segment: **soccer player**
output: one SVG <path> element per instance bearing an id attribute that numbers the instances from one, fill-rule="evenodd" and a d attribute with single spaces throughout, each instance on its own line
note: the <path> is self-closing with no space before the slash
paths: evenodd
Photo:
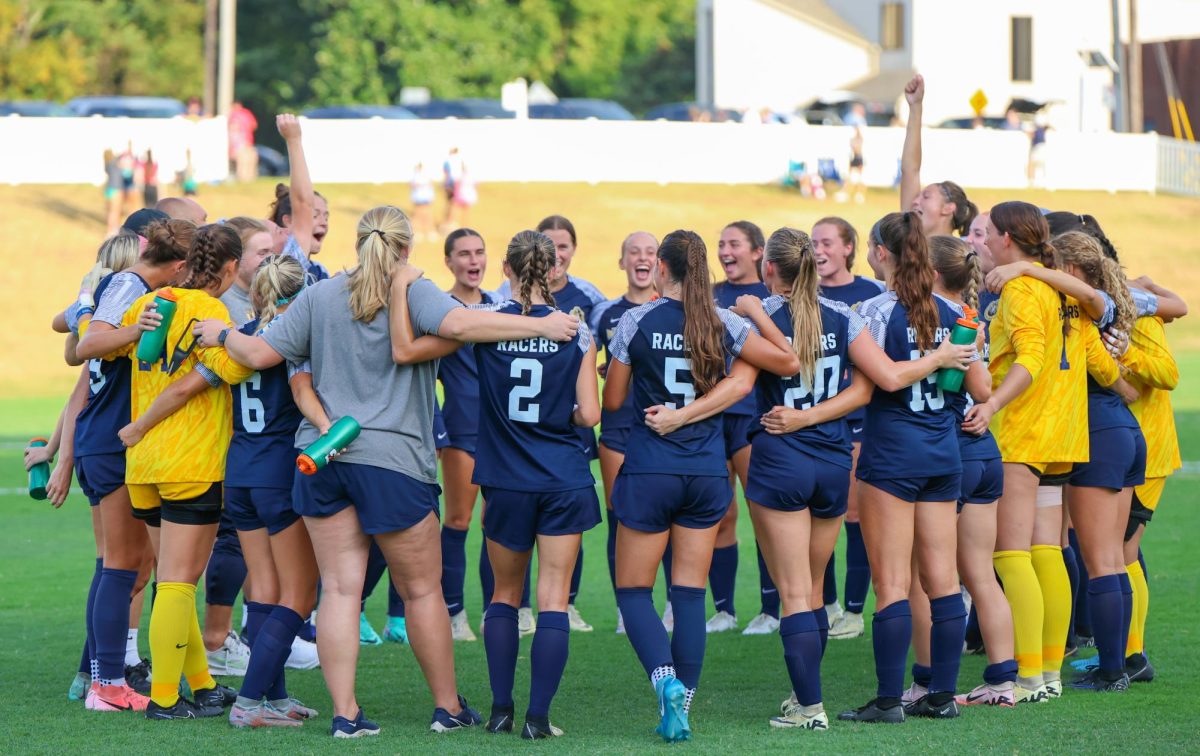
<path id="1" fill-rule="evenodd" d="M 617 538 L 617 595 L 628 636 L 653 686 L 660 706 L 659 734 L 668 742 L 690 738 L 687 714 L 700 677 L 705 645 L 705 590 L 718 524 L 729 506 L 730 492 L 720 420 L 715 414 L 749 392 L 752 378 L 737 359 L 726 382 L 727 361 L 739 356 L 746 362 L 787 376 L 795 373 L 800 364 L 783 335 L 775 329 L 770 341 L 753 333 L 741 318 L 715 306 L 704 242 L 692 231 L 676 231 L 668 235 L 659 246 L 653 280 L 661 298 L 625 312 L 609 345 L 611 352 L 603 406 L 611 412 L 623 407 L 632 382 L 634 405 L 652 416 L 658 408 L 689 404 L 696 396 L 722 389 L 725 400 L 703 417 L 677 431 L 661 436 L 637 421 L 631 427 L 625 460 L 611 496 L 619 526 Z M 668 540 L 673 541 L 671 599 L 675 623 L 671 641 L 652 603 L 652 586 Z"/>
<path id="2" fill-rule="evenodd" d="M 326 199 L 314 190 L 303 150 L 301 127 L 295 114 L 277 114 L 276 121 L 277 129 L 286 142 L 291 173 L 288 185 L 276 184 L 275 199 L 270 208 L 270 221 L 279 231 L 275 253 L 297 258 L 306 268 L 309 284 L 329 278 L 329 271 L 312 257 L 319 253 L 328 230 L 330 216 Z"/>
<path id="3" fill-rule="evenodd" d="M 900 194 L 900 210 L 916 212 L 926 235 L 940 234 L 966 236 L 978 211 L 959 185 L 951 181 L 941 181 L 922 187 L 920 177 L 922 158 L 921 132 L 925 87 L 923 77 L 918 74 L 905 85 L 904 94 L 909 110 L 901 159 Z"/>
<path id="4" fill-rule="evenodd" d="M 849 639 L 861 636 L 864 631 L 863 611 L 870 584 L 870 569 L 858 515 L 856 465 L 861 449 L 865 409 L 858 409 L 847 416 L 852 442 L 852 462 L 845 520 L 846 543 L 845 604 L 844 610 L 838 599 L 833 555 L 825 569 L 823 583 L 823 600 L 828 617 L 830 638 Z M 824 217 L 812 227 L 811 237 L 822 297 L 845 304 L 855 311 L 862 302 L 881 294 L 886 287 L 879 281 L 856 275 L 852 272 L 858 245 L 858 234 L 849 222 L 839 217 Z"/>

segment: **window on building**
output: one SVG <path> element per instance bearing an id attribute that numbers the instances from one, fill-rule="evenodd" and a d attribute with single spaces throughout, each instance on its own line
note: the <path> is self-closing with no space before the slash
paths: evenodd
<path id="1" fill-rule="evenodd" d="M 1015 82 L 1032 82 L 1032 17 L 1011 17 L 1011 79 Z"/>
<path id="2" fill-rule="evenodd" d="M 881 7 L 880 38 L 880 45 L 882 49 L 887 50 L 903 49 L 905 41 L 904 28 L 904 4 L 900 2 L 882 2 Z"/>

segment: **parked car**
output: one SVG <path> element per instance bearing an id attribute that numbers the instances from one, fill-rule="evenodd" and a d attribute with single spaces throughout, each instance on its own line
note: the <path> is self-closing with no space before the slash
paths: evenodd
<path id="1" fill-rule="evenodd" d="M 827 94 L 811 103 L 800 111 L 806 122 L 813 125 L 842 125 L 852 122 L 851 114 L 855 105 L 861 105 L 865 111 L 865 118 L 868 126 L 890 126 L 896 115 L 894 105 L 871 101 L 854 93 L 840 91 Z"/>
<path id="2" fill-rule="evenodd" d="M 336 105 L 309 109 L 303 112 L 303 116 L 312 119 L 365 119 L 372 118 L 408 120 L 417 119 L 417 115 L 405 107 L 390 105 Z"/>
<path id="3" fill-rule="evenodd" d="M 270 147 L 256 143 L 255 147 L 258 157 L 258 165 L 257 174 L 261 177 L 281 177 L 290 175 L 289 162 L 286 155 Z"/>
<path id="4" fill-rule="evenodd" d="M 964 117 L 946 119 L 937 124 L 937 128 L 962 129 L 984 128 L 991 129 L 1000 129 L 1005 127 L 1006 119 L 1001 116 L 986 116 L 980 117 L 968 116 Z"/>
<path id="5" fill-rule="evenodd" d="M 529 118 L 546 119 L 562 119 L 583 120 L 587 119 L 631 121 L 636 119 L 629 111 L 615 101 L 586 98 L 562 98 L 557 103 L 529 105 Z"/>
<path id="6" fill-rule="evenodd" d="M 741 117 L 737 110 L 713 108 L 701 106 L 693 102 L 680 102 L 656 106 L 645 113 L 643 120 L 694 121 L 705 120 L 713 122 L 740 121 Z"/>
<path id="7" fill-rule="evenodd" d="M 66 104 L 78 115 L 83 116 L 97 115 L 107 117 L 153 118 L 168 118 L 184 115 L 186 110 L 184 104 L 178 99 L 163 97 L 119 96 L 86 96 L 73 99 Z"/>
<path id="8" fill-rule="evenodd" d="M 498 100 L 494 100 L 482 98 L 465 98 L 453 100 L 432 100 L 420 105 L 406 105 L 405 107 L 420 118 L 427 119 L 455 118 L 466 119 L 475 119 L 496 118 L 507 119 L 516 117 L 514 113 L 503 108 Z"/>
<path id="9" fill-rule="evenodd" d="M 0 103 L 0 116 L 15 115 L 26 117 L 72 117 L 77 114 L 65 105 L 49 101 L 9 101 Z"/>

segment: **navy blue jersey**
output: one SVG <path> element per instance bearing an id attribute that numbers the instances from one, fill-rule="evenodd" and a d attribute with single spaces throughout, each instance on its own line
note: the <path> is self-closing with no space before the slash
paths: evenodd
<path id="1" fill-rule="evenodd" d="M 611 365 L 612 357 L 610 346 L 620 320 L 627 311 L 638 306 L 623 296 L 597 305 L 593 311 L 592 319 L 589 325 L 596 340 L 597 348 L 605 351 L 605 366 Z M 603 409 L 601 422 L 602 430 L 627 429 L 633 425 L 638 414 L 634 409 L 633 392 L 628 392 L 624 405 L 614 413 Z"/>
<path id="2" fill-rule="evenodd" d="M 842 303 L 857 313 L 858 308 L 862 302 L 873 298 L 884 292 L 886 288 L 882 282 L 855 275 L 851 283 L 840 286 L 820 286 L 820 294 L 827 299 Z M 866 408 L 860 408 L 846 416 L 846 421 L 853 426 L 861 427 L 865 420 Z"/>
<path id="3" fill-rule="evenodd" d="M 690 403 L 695 397 L 690 361 L 684 347 L 684 310 L 681 302 L 668 298 L 662 298 L 631 309 L 622 316 L 609 346 L 612 358 L 630 366 L 632 371 L 631 386 L 635 407 L 645 408 L 662 404 L 672 408 Z M 642 423 L 634 423 L 631 428 L 622 472 L 727 476 L 725 447 L 722 419 L 720 414 L 685 426 L 663 437 Z M 745 320 L 719 307 L 717 311 L 724 328 L 724 345 L 729 358 L 739 355 L 751 329 Z"/>
<path id="4" fill-rule="evenodd" d="M 576 385 L 580 367 L 591 343 L 590 330 L 583 324 L 573 341 L 562 343 L 542 338 L 476 344 L 475 355 L 479 377 L 479 433 L 472 482 L 481 485 L 523 491 L 563 491 L 595 486 L 590 470 L 590 457 L 571 420 L 576 404 Z M 510 300 L 485 307 L 491 311 L 520 315 L 521 305 Z M 534 305 L 528 315 L 543 318 L 554 310 L 547 305 Z"/>
<path id="5" fill-rule="evenodd" d="M 1090 431 L 1118 428 L 1139 428 L 1138 422 L 1129 408 L 1118 394 L 1111 390 L 1102 386 L 1089 374 L 1087 378 L 1088 412 L 1088 426 Z"/>
<path id="6" fill-rule="evenodd" d="M 567 283 L 563 289 L 553 293 L 557 309 L 571 313 L 577 308 L 581 311 L 575 314 L 583 321 L 590 324 L 592 320 L 592 312 L 594 307 L 606 301 L 606 297 L 591 283 L 579 278 L 568 276 Z M 505 280 L 496 291 L 499 299 L 511 299 L 513 294 L 510 282 Z"/>
<path id="7" fill-rule="evenodd" d="M 282 364 L 253 373 L 246 381 L 231 387 L 233 406 L 233 433 L 226 460 L 225 485 L 232 487 L 259 488 L 292 488 L 297 454 L 294 439 L 303 416 L 294 402 L 286 364 Z M 253 335 L 259 331 L 257 318 L 238 329 L 244 334 Z"/>
<path id="8" fill-rule="evenodd" d="M 454 352 L 440 359 L 437 375 L 443 386 L 443 401 L 441 409 L 446 430 L 451 439 L 474 436 L 478 433 L 479 411 L 479 378 L 473 344 L 467 343 Z M 492 304 L 496 300 L 487 292 L 481 292 L 481 304 Z"/>
<path id="9" fill-rule="evenodd" d="M 783 378 L 761 370 L 757 380 L 759 414 L 764 414 L 776 406 L 785 406 L 797 409 L 807 409 L 835 396 L 850 384 L 850 361 L 849 346 L 865 326 L 864 321 L 845 304 L 821 297 L 819 301 L 821 317 L 821 355 L 815 363 L 812 384 L 800 374 L 787 378 Z M 852 465 L 852 448 L 850 432 L 845 418 L 838 418 L 780 437 L 792 448 L 849 470 Z M 773 322 L 791 342 L 793 336 L 793 314 L 788 302 L 783 296 L 772 296 L 764 301 L 764 309 Z M 756 421 L 753 433 L 764 432 Z"/>
<path id="10" fill-rule="evenodd" d="M 714 285 L 713 289 L 716 302 L 719 307 L 728 309 L 734 306 L 738 297 L 745 295 L 751 295 L 764 299 L 771 295 L 768 289 L 762 282 L 756 282 L 749 284 L 736 284 L 726 281 Z M 728 415 L 754 415 L 757 403 L 754 390 L 725 411 Z"/>
<path id="11" fill-rule="evenodd" d="M 957 416 L 942 389 L 936 385 L 936 371 L 923 380 L 893 392 L 886 392 L 877 387 L 867 408 L 864 442 L 858 463 L 859 477 L 865 480 L 945 476 L 961 472 L 961 458 L 956 430 Z M 915 341 L 915 333 L 909 324 L 907 308 L 899 302 L 894 292 L 887 292 L 861 304 L 859 310 L 872 337 L 891 359 L 898 362 L 918 359 L 922 354 Z M 938 311 L 939 324 L 935 332 L 935 346 L 948 337 L 957 320 L 963 316 L 961 308 L 936 295 L 932 299 Z"/>
<path id="12" fill-rule="evenodd" d="M 978 295 L 979 305 L 978 321 L 984 329 L 985 339 L 984 353 L 980 356 L 986 362 L 990 362 L 990 324 L 997 314 L 1001 295 L 985 290 L 981 290 Z"/>
<path id="13" fill-rule="evenodd" d="M 74 442 L 74 453 L 76 457 L 100 454 L 124 453 L 125 448 L 117 433 L 131 421 L 131 375 L 133 362 L 125 356 L 114 360 L 92 359 L 88 361 L 89 387 L 87 402 L 77 417 Z M 123 314 L 133 302 L 151 290 L 149 284 L 134 272 L 126 271 L 104 277 L 94 293 L 98 313 L 109 312 L 114 314 L 102 321 L 119 328 Z"/>

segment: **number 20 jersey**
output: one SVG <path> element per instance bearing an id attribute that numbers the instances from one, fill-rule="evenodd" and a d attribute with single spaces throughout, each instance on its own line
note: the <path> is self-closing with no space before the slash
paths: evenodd
<path id="1" fill-rule="evenodd" d="M 225 485 L 231 487 L 264 488 L 292 488 L 295 469 L 296 453 L 294 438 L 303 417 L 294 402 L 289 383 L 287 365 L 283 363 L 254 373 L 245 381 L 231 387 L 233 406 L 233 434 L 226 459 Z M 243 333 L 254 336 L 258 331 L 258 320 L 254 319 L 238 329 Z"/>
<path id="2" fill-rule="evenodd" d="M 673 408 L 685 406 L 696 397 L 690 361 L 684 347 L 684 309 L 680 301 L 664 297 L 632 309 L 622 316 L 609 347 L 612 358 L 632 367 L 631 386 L 635 415 L 621 472 L 629 474 L 727 475 L 722 419 L 719 414 L 685 426 L 662 437 L 643 423 L 641 416 L 647 407 L 663 405 Z M 727 358 L 739 356 L 751 328 L 743 319 L 725 309 L 716 308 L 724 330 L 723 343 Z"/>
<path id="3" fill-rule="evenodd" d="M 850 384 L 850 363 L 849 346 L 865 327 L 863 319 L 843 303 L 822 297 L 818 299 L 821 318 L 821 353 L 815 364 L 812 384 L 799 374 L 788 378 L 783 378 L 762 370 L 757 380 L 759 414 L 765 414 L 777 405 L 801 410 L 808 409 L 835 396 Z M 852 465 L 852 445 L 847 419 L 842 417 L 805 428 L 781 438 L 792 448 L 849 470 Z M 763 300 L 764 310 L 790 342 L 793 337 L 793 313 L 786 298 L 776 295 Z M 756 421 L 754 433 L 761 431 Z"/>
<path id="4" fill-rule="evenodd" d="M 583 323 L 571 342 L 556 342 L 542 337 L 476 344 L 474 349 L 479 378 L 479 428 L 473 482 L 480 485 L 519 491 L 553 492 L 592 487 L 595 483 L 590 470 L 590 455 L 571 420 L 576 404 L 576 387 L 581 365 L 591 343 L 591 333 Z M 510 300 L 490 305 L 476 305 L 472 308 L 521 315 L 521 305 Z M 532 317 L 544 317 L 556 311 L 547 305 L 534 305 L 528 314 Z"/>

